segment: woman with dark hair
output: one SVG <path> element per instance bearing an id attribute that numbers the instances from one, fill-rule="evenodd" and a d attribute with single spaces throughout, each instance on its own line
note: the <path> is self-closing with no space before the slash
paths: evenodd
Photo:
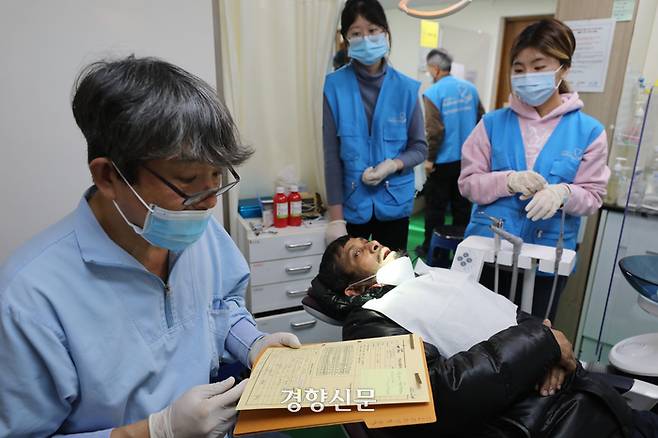
<path id="1" fill-rule="evenodd" d="M 344 234 L 375 239 L 390 247 L 406 248 L 409 218 L 413 206 L 414 190 L 413 167 L 424 161 L 427 152 L 422 115 L 418 100 L 419 83 L 393 69 L 386 60 L 390 45 L 390 31 L 383 8 L 377 0 L 348 0 L 341 15 L 341 33 L 347 44 L 350 63 L 327 76 L 324 89 L 323 135 L 326 185 L 330 219 L 326 235 L 327 243 Z"/>
<path id="2" fill-rule="evenodd" d="M 570 28 L 558 20 L 547 18 L 524 28 L 513 44 L 510 57 L 512 66 L 510 106 L 485 115 L 465 142 L 462 149 L 462 168 L 459 181 L 460 192 L 475 204 L 465 235 L 492 236 L 490 217 L 502 218 L 504 229 L 522 238 L 524 242 L 556 247 L 560 233 L 562 214 L 557 212 L 562 207 L 564 214 L 564 247 L 574 250 L 581 216 L 591 215 L 600 208 L 610 173 L 607 164 L 607 142 L 605 128 L 597 120 L 582 112 L 583 104 L 576 92 L 571 93 L 565 79 L 570 67 L 577 42 Z M 554 318 L 558 301 L 566 279 L 561 277 L 552 298 L 553 275 L 537 274 L 532 310 L 533 315 Z M 493 268 L 486 265 L 480 282 L 492 289 Z M 500 290 L 507 290 L 511 273 L 503 271 L 500 278 Z"/>

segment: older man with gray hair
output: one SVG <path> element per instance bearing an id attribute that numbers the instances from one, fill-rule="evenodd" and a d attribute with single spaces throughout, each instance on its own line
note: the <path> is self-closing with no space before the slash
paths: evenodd
<path id="1" fill-rule="evenodd" d="M 432 49 L 427 56 L 427 71 L 435 83 L 424 92 L 425 121 L 426 135 L 429 149 L 425 167 L 428 177 L 423 191 L 426 199 L 425 220 L 425 236 L 423 244 L 417 251 L 422 255 L 427 254 L 432 233 L 437 226 L 443 225 L 447 206 L 451 206 L 453 218 L 453 225 L 467 225 L 470 214 L 470 202 L 460 195 L 457 183 L 461 168 L 461 146 L 484 113 L 476 87 L 471 83 L 451 75 L 453 57 L 443 49 Z"/>
<path id="2" fill-rule="evenodd" d="M 76 210 L 26 243 L 0 269 L 0 359 L 4 372 L 0 374 L 0 436 L 41 437 L 57 435 L 112 438 L 224 437 L 231 430 L 237 414 L 236 405 L 245 385 L 228 376 L 231 362 L 250 367 L 264 348 L 278 346 L 300 347 L 299 339 L 291 333 L 263 334 L 245 307 L 245 292 L 249 279 L 248 265 L 221 224 L 214 219 L 212 212 L 220 196 L 235 185 L 240 178 L 234 167 L 244 162 L 253 152 L 240 142 L 238 132 L 227 108 L 209 85 L 185 70 L 160 59 L 131 57 L 95 62 L 84 69 L 76 81 L 72 103 L 73 117 L 85 137 L 92 186 L 84 191 Z"/>

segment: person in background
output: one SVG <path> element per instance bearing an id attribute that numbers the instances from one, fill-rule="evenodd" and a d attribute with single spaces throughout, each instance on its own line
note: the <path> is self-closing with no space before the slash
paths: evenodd
<path id="1" fill-rule="evenodd" d="M 524 242 L 556 247 L 561 225 L 561 207 L 566 214 L 564 229 L 564 248 L 575 250 L 580 217 L 594 214 L 601 206 L 610 172 L 607 166 L 607 141 L 605 129 L 597 120 L 582 111 L 583 103 L 576 92 L 570 92 L 565 80 L 576 48 L 576 40 L 570 28 L 559 20 L 545 19 L 524 28 L 511 47 L 511 94 L 509 107 L 486 114 L 462 146 L 462 168 L 459 181 L 460 192 L 475 204 L 465 235 L 491 236 L 489 216 L 502 219 L 504 229 L 522 238 Z M 549 319 L 554 319 L 560 294 L 566 282 L 566 277 L 560 277 L 552 306 L 547 309 L 554 276 L 537 273 L 532 314 L 543 317 L 548 309 Z M 484 266 L 481 283 L 493 290 L 493 267 Z M 511 272 L 501 271 L 500 290 L 508 291 Z M 520 297 L 521 278 L 516 296 Z"/>
<path id="2" fill-rule="evenodd" d="M 427 153 L 422 114 L 418 99 L 419 83 L 400 73 L 389 65 L 386 59 L 390 46 L 390 31 L 382 5 L 377 0 L 347 0 L 341 16 L 341 33 L 347 44 L 351 62 L 326 77 L 324 89 L 323 134 L 326 185 L 330 222 L 326 231 L 327 243 L 344 234 L 376 239 L 392 247 L 406 247 L 409 221 L 415 193 L 413 167 L 423 162 Z"/>
<path id="3" fill-rule="evenodd" d="M 85 191 L 76 210 L 23 245 L 0 269 L 0 407 L 0 437 L 55 436 L 172 438 L 197 436 L 222 437 L 231 430 L 236 415 L 235 406 L 246 384 L 236 385 L 233 377 L 214 383 L 229 362 L 239 362 L 249 368 L 264 348 L 277 345 L 300 346 L 298 338 L 290 333 L 263 334 L 246 308 L 244 295 L 249 279 L 248 265 L 227 233 L 211 214 L 219 196 L 240 181 L 234 168 L 252 155 L 239 141 L 237 130 L 227 109 L 210 86 L 181 68 L 155 58 L 130 58 L 96 62 L 85 68 L 76 82 L 72 104 L 73 115 L 87 142 L 88 164 L 94 185 Z M 225 181 L 224 171 L 230 172 L 236 181 Z"/>
<path id="4" fill-rule="evenodd" d="M 452 224 L 456 226 L 466 226 L 470 216 L 471 203 L 461 195 L 457 184 L 461 168 L 461 149 L 463 143 L 481 118 L 484 112 L 476 87 L 471 83 L 451 75 L 452 57 L 443 49 L 432 49 L 426 57 L 427 71 L 434 83 L 424 92 L 423 99 L 425 110 L 425 128 L 428 146 L 428 155 L 424 165 L 427 177 L 423 190 L 425 201 L 425 229 L 424 242 L 417 252 L 422 256 L 427 254 L 432 234 L 436 227 L 444 225 L 446 210 L 450 206 L 453 219 Z"/>

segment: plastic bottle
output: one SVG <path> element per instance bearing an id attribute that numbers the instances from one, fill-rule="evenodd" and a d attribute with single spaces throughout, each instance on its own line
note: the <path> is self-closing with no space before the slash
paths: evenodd
<path id="1" fill-rule="evenodd" d="M 618 159 L 617 159 L 613 167 L 608 181 L 606 194 L 605 198 L 605 202 L 609 204 L 616 204 L 617 202 L 619 183 L 619 174 L 621 170 L 621 164 Z"/>
<path id="2" fill-rule="evenodd" d="M 617 182 L 617 191 L 616 204 L 621 207 L 625 207 L 627 202 L 628 193 L 630 182 L 629 178 L 627 174 L 628 169 L 626 165 L 626 158 L 622 157 L 617 157 L 615 165 L 612 171 L 615 173 Z"/>
<path id="3" fill-rule="evenodd" d="M 654 147 L 653 158 L 646 166 L 646 185 L 642 202 L 642 205 L 647 208 L 654 209 L 658 209 L 658 145 Z"/>
<path id="4" fill-rule="evenodd" d="M 648 96 L 644 78 L 640 77 L 638 80 L 638 84 L 634 92 L 633 103 L 633 114 L 628 133 L 628 139 L 632 146 L 636 147 L 639 145 L 644 119 Z"/>
<path id="5" fill-rule="evenodd" d="M 289 211 L 288 226 L 300 226 L 302 222 L 302 199 L 297 185 L 290 185 L 290 192 L 288 196 L 289 207 Z"/>
<path id="6" fill-rule="evenodd" d="M 273 198 L 274 208 L 274 226 L 277 228 L 282 228 L 288 226 L 288 197 L 285 195 L 283 187 L 276 187 L 276 193 Z"/>

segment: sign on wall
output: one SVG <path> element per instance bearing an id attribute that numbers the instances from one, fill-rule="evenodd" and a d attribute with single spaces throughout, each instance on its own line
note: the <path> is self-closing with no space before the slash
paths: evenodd
<path id="1" fill-rule="evenodd" d="M 603 92 L 606 80 L 615 27 L 615 19 L 603 19 L 564 21 L 572 30 L 576 39 L 576 49 L 572 61 L 572 65 L 567 79 L 572 87 L 579 92 Z"/>
<path id="2" fill-rule="evenodd" d="M 427 48 L 434 48 L 438 47 L 439 39 L 439 23 L 437 22 L 426 20 L 421 20 L 420 23 L 421 30 L 420 31 L 420 46 Z"/>

